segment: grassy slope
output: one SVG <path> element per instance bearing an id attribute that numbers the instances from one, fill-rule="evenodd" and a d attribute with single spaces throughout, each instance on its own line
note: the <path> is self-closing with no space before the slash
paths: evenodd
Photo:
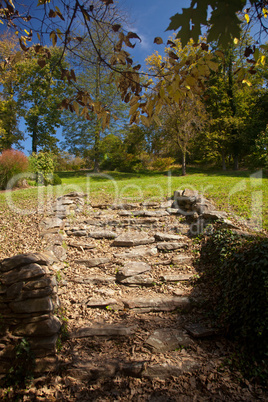
<path id="1" fill-rule="evenodd" d="M 139 173 L 135 174 L 114 172 L 110 172 L 99 175 L 88 174 L 88 172 L 64 172 L 59 174 L 63 181 L 63 185 L 61 186 L 38 189 L 32 188 L 21 190 L 17 190 L 12 193 L 12 202 L 21 208 L 28 208 L 32 204 L 37 205 L 38 190 L 39 192 L 39 199 L 44 201 L 51 196 L 55 196 L 72 191 L 81 191 L 89 193 L 89 201 L 98 202 L 114 202 L 125 201 L 129 202 L 149 200 L 162 200 L 172 195 L 176 189 L 191 188 L 198 191 L 214 201 L 218 208 L 247 219 L 252 218 L 252 205 L 256 205 L 256 197 L 259 201 L 262 212 L 263 228 L 268 230 L 268 178 L 257 179 L 253 179 L 250 172 L 245 171 L 239 172 L 232 172 L 202 171 L 195 169 L 189 169 L 187 176 L 182 177 L 178 173 L 174 172 L 170 175 L 162 173 Z M 7 213 L 9 208 L 6 202 L 5 193 L 0 193 L 0 211 L 5 210 Z"/>

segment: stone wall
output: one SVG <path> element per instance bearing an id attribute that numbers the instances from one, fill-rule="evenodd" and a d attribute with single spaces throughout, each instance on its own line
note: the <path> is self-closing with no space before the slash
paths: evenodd
<path id="1" fill-rule="evenodd" d="M 49 268 L 49 258 L 44 254 L 35 253 L 31 254 L 23 254 L 2 260 L 0 263 L 0 304 L 1 308 L 0 323 L 0 375 L 3 376 L 8 372 L 14 363 L 15 355 L 15 348 L 24 337 L 29 344 L 36 361 L 35 372 L 49 371 L 56 366 L 56 344 L 61 326 L 61 322 L 54 314 L 58 306 L 57 291 L 57 283 Z"/>
<path id="2" fill-rule="evenodd" d="M 17 345 L 25 338 L 35 359 L 34 374 L 56 370 L 57 365 L 56 347 L 62 323 L 56 315 L 59 308 L 59 303 L 57 293 L 57 282 L 54 274 L 57 263 L 66 259 L 66 249 L 64 245 L 64 235 L 65 217 L 80 212 L 84 205 L 84 194 L 74 192 L 63 196 L 52 202 L 49 215 L 40 223 L 39 230 L 42 241 L 40 247 L 44 251 L 40 253 L 21 254 L 0 261 L 0 379 L 4 377 L 14 365 Z"/>

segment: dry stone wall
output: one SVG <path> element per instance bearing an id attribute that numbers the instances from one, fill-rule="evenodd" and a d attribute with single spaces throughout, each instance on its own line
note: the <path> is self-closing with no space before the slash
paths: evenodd
<path id="1" fill-rule="evenodd" d="M 57 364 L 56 348 L 62 324 L 57 315 L 59 304 L 57 293 L 57 283 L 54 273 L 53 265 L 66 258 L 66 250 L 63 237 L 64 219 L 69 215 L 80 211 L 84 204 L 84 194 L 71 193 L 57 199 L 51 206 L 50 216 L 46 217 L 41 223 L 39 228 L 41 237 L 46 245 L 42 253 L 21 254 L 0 261 L 0 305 L 1 309 L 0 318 L 0 379 L 10 372 L 16 358 L 16 347 L 25 339 L 29 345 L 34 358 L 33 372 L 38 373 L 56 370 Z"/>

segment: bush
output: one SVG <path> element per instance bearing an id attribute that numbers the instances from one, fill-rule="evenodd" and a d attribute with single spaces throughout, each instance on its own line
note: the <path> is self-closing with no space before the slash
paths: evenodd
<path id="1" fill-rule="evenodd" d="M 153 161 L 152 166 L 153 169 L 159 171 L 164 171 L 168 169 L 173 162 L 174 164 L 175 159 L 170 157 L 163 158 L 159 157 Z"/>
<path id="2" fill-rule="evenodd" d="M 27 171 L 28 167 L 28 160 L 24 153 L 20 151 L 10 149 L 2 152 L 0 156 L 0 188 L 5 189 L 10 179 L 16 175 L 23 172 Z"/>
<path id="3" fill-rule="evenodd" d="M 38 184 L 46 185 L 53 184 L 53 174 L 55 166 L 54 157 L 54 155 L 48 152 L 40 152 L 38 153 L 34 153 L 29 157 L 31 171 L 36 174 L 37 178 L 36 180 Z"/>
<path id="4" fill-rule="evenodd" d="M 52 184 L 53 186 L 57 185 L 61 185 L 62 183 L 62 181 L 60 177 L 56 174 L 53 175 L 53 180 Z"/>
<path id="5" fill-rule="evenodd" d="M 216 321 L 222 326 L 231 337 L 239 340 L 242 356 L 240 363 L 244 365 L 242 369 L 252 376 L 256 374 L 259 364 L 266 373 L 267 367 L 268 346 L 267 342 L 268 330 L 268 238 L 248 237 L 244 238 L 229 230 L 218 230 L 203 242 L 200 261 L 204 270 L 203 280 L 210 291 L 209 306 L 214 305 L 214 313 Z M 266 359 L 266 369 L 262 365 Z"/>

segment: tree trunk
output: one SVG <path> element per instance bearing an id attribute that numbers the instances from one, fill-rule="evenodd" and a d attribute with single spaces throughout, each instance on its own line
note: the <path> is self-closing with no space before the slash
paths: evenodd
<path id="1" fill-rule="evenodd" d="M 234 170 L 238 170 L 239 168 L 239 161 L 238 154 L 235 154 L 234 157 Z"/>
<path id="2" fill-rule="evenodd" d="M 183 152 L 182 155 L 182 176 L 185 176 L 186 174 L 186 152 Z"/>
<path id="3" fill-rule="evenodd" d="M 95 129 L 94 146 L 94 171 L 95 173 L 99 173 L 100 171 L 100 134 L 101 130 L 100 127 L 100 123 L 97 123 L 97 125 Z"/>
<path id="4" fill-rule="evenodd" d="M 32 153 L 37 153 L 37 134 L 36 130 L 33 130 L 32 135 Z"/>

